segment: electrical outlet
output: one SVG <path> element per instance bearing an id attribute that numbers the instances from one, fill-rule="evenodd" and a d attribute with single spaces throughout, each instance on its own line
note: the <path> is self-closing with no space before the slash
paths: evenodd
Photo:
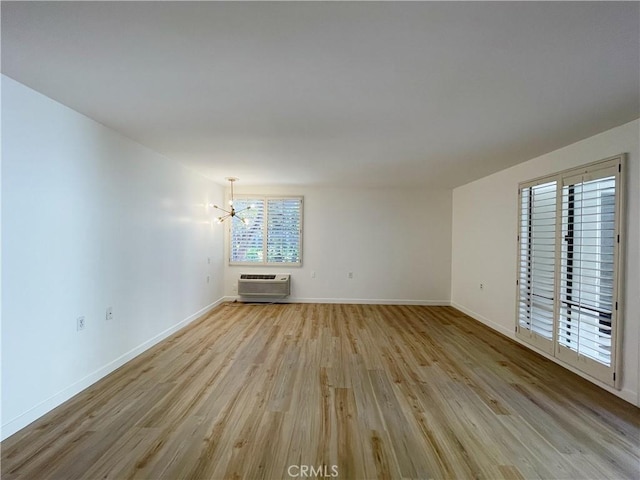
<path id="1" fill-rule="evenodd" d="M 105 317 L 107 321 L 109 321 L 113 319 L 113 308 L 111 307 L 107 307 L 106 311 L 106 315 Z"/>
<path id="2" fill-rule="evenodd" d="M 354 276 L 353 272 L 348 272 L 348 277 L 349 279 L 353 279 L 354 277 Z"/>
<path id="3" fill-rule="evenodd" d="M 483 290 L 484 288 L 484 286 L 481 282 L 479 286 L 480 290 Z"/>
<path id="4" fill-rule="evenodd" d="M 206 283 L 210 283 L 210 277 L 208 274 L 206 277 Z"/>
<path id="5" fill-rule="evenodd" d="M 207 263 L 210 264 L 211 262 L 211 258 L 209 257 L 207 257 Z"/>
<path id="6" fill-rule="evenodd" d="M 311 273 L 311 278 L 316 278 L 316 273 L 317 272 L 313 271 Z"/>
<path id="7" fill-rule="evenodd" d="M 83 316 L 79 317 L 78 317 L 76 321 L 77 323 L 77 330 L 80 331 L 84 329 L 85 327 L 85 317 Z"/>

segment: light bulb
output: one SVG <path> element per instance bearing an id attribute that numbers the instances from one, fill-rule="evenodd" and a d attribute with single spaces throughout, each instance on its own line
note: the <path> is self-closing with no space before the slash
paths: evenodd
<path id="1" fill-rule="evenodd" d="M 233 204 L 233 200 L 229 200 L 229 202 L 228 202 L 231 207 Z"/>

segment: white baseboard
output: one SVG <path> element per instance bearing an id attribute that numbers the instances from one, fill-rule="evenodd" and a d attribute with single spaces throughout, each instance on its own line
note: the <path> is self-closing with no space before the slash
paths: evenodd
<path id="1" fill-rule="evenodd" d="M 510 338 L 516 340 L 513 330 L 509 330 L 502 325 L 498 324 L 491 320 L 457 303 L 452 301 L 451 306 L 480 322 Z"/>
<path id="2" fill-rule="evenodd" d="M 313 303 L 336 304 L 361 304 L 384 305 L 407 305 L 430 306 L 450 306 L 450 301 L 433 300 L 422 300 L 400 299 L 371 299 L 349 298 L 303 298 L 295 297 L 288 300 L 293 303 Z"/>
<path id="3" fill-rule="evenodd" d="M 605 390 L 632 404 L 640 407 L 640 403 L 637 393 L 629 389 L 618 390 L 595 379 L 569 365 L 523 341 L 515 336 L 515 331 L 508 329 L 465 307 L 457 303 L 452 301 L 451 306 L 459 310 L 475 320 L 499 332 L 527 348 L 532 350 L 568 370 L 574 373 Z"/>
<path id="4" fill-rule="evenodd" d="M 169 328 L 146 341 L 100 368 L 38 404 L 20 415 L 5 423 L 0 427 L 0 439 L 4 440 L 82 391 L 126 363 L 211 310 L 225 301 L 226 296 L 208 305 Z"/>
<path id="5" fill-rule="evenodd" d="M 267 298 L 256 299 L 256 301 L 271 301 L 275 303 L 307 303 L 330 304 L 364 304 L 387 305 L 407 305 L 430 306 L 449 306 L 452 304 L 447 300 L 421 300 L 399 299 L 371 299 L 349 298 L 314 298 L 288 297 L 283 299 L 265 299 Z M 226 296 L 224 301 L 241 301 L 239 296 Z M 246 299 L 244 301 L 250 302 L 250 300 Z"/>

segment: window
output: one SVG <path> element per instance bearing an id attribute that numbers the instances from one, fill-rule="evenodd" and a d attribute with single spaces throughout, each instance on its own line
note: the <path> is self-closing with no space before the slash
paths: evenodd
<path id="1" fill-rule="evenodd" d="M 608 384 L 616 386 L 615 370 L 618 340 L 621 329 L 618 311 L 618 287 L 622 182 L 622 156 L 519 185 L 518 277 L 517 321 L 516 333 L 518 337 L 563 361 Z"/>
<path id="2" fill-rule="evenodd" d="M 245 223 L 235 220 L 231 222 L 230 245 L 230 264 L 295 265 L 301 265 L 302 257 L 302 217 L 303 201 L 302 197 L 261 197 L 254 196 L 236 198 L 234 208 L 239 211 L 251 206 L 251 208 L 242 212 Z"/>
<path id="3" fill-rule="evenodd" d="M 555 274 L 555 251 L 556 201 L 557 181 L 553 181 L 521 187 L 520 222 L 519 289 L 519 325 L 529 341 L 551 354 L 552 346 L 555 288 L 554 280 Z M 537 340 L 541 337 L 542 341 Z"/>

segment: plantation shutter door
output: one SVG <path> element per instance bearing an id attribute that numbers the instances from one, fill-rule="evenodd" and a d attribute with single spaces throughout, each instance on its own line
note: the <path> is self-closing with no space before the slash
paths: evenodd
<path id="1" fill-rule="evenodd" d="M 302 205 L 302 198 L 275 198 L 267 200 L 268 218 L 266 243 L 267 263 L 291 263 L 295 264 L 301 262 Z"/>
<path id="2" fill-rule="evenodd" d="M 515 335 L 549 353 L 553 352 L 555 281 L 557 180 L 520 187 L 519 230 L 518 323 Z"/>
<path id="3" fill-rule="evenodd" d="M 246 223 L 241 222 L 238 218 L 231 218 L 231 223 L 230 241 L 231 245 L 230 252 L 230 263 L 245 262 L 260 263 L 264 261 L 263 256 L 264 224 L 265 205 L 263 200 L 257 199 L 240 198 L 235 200 L 234 207 L 237 211 L 243 210 L 241 216 L 245 219 Z"/>
<path id="4" fill-rule="evenodd" d="M 615 355 L 615 341 L 617 317 L 617 282 L 619 239 L 619 168 L 618 165 L 562 179 L 560 275 L 556 356 L 564 361 L 577 367 L 595 377 L 612 384 Z"/>

